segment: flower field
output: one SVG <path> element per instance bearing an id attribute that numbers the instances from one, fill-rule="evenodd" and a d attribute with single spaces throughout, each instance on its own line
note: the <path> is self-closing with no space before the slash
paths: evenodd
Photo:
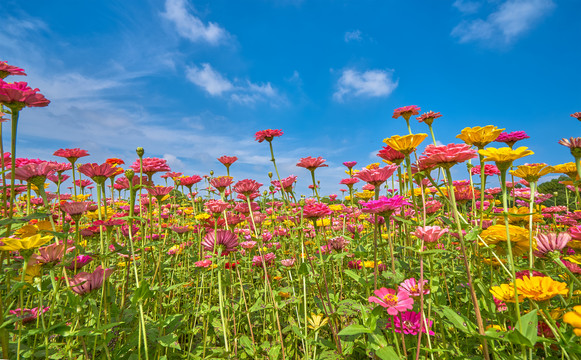
<path id="1" fill-rule="evenodd" d="M 328 166 L 323 156 L 296 159 L 313 192 L 302 195 L 295 190 L 296 177 L 278 173 L 275 144 L 285 138 L 282 130 L 265 129 L 254 134 L 273 164 L 268 184 L 229 176 L 238 158 L 225 155 L 216 159 L 225 166 L 216 174 L 184 174 L 172 171 L 164 159 L 146 156 L 144 148 L 136 149 L 136 159 L 111 158 L 101 164 L 91 162 L 91 155 L 84 149 L 59 149 L 42 160 L 19 157 L 17 142 L 19 117 L 31 107 L 46 107 L 51 102 L 25 82 L 7 82 L 8 77 L 25 75 L 24 70 L 0 61 L 0 116 L 10 129 L 10 149 L 1 149 L 0 321 L 0 349 L 5 359 L 515 359 L 576 359 L 580 357 L 581 315 L 581 221 L 579 185 L 581 170 L 581 137 L 558 141 L 572 152 L 570 164 L 534 163 L 534 150 L 517 144 L 528 137 L 524 131 L 510 132 L 492 125 L 458 129 L 457 143 L 438 146 L 432 126 L 441 115 L 432 111 L 424 113 L 415 105 L 396 108 L 392 118 L 407 124 L 407 135 L 391 135 L 378 145 L 378 162 L 370 165 L 345 161 L 342 195 L 327 194 L 317 180 L 317 171 Z M 539 191 L 544 178 L 556 174 L 565 176 L 567 203 L 557 204 L 553 194 Z M 426 133 L 411 133 L 410 120 L 426 124 Z M 571 121 L 581 120 L 581 113 L 573 113 Z"/>

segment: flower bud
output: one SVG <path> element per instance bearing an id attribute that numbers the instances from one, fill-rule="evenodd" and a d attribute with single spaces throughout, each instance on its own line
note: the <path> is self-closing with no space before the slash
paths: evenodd
<path id="1" fill-rule="evenodd" d="M 144 154 L 144 149 L 142 147 L 138 147 L 136 150 L 136 152 L 138 156 L 139 157 L 141 158 Z"/>

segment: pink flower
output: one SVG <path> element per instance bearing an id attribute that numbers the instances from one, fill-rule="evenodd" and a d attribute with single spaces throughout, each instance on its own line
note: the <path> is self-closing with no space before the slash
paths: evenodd
<path id="1" fill-rule="evenodd" d="M 36 320 L 38 316 L 38 315 L 46 313 L 49 309 L 49 307 L 44 307 L 41 311 L 38 307 L 36 308 L 28 309 L 24 309 L 18 308 L 14 310 L 10 310 L 9 313 L 13 315 L 16 315 L 22 322 L 23 323 L 28 323 Z"/>
<path id="2" fill-rule="evenodd" d="M 422 156 L 419 158 L 418 163 L 421 163 L 423 167 L 438 167 L 449 168 L 458 163 L 477 157 L 477 152 L 468 145 L 464 144 L 449 144 L 441 146 L 428 145 L 424 151 Z"/>
<path id="3" fill-rule="evenodd" d="M 281 179 L 279 184 L 279 180 L 272 180 L 271 183 L 278 190 L 282 189 L 281 188 L 281 182 L 282 184 L 282 188 L 283 188 L 285 192 L 291 192 L 294 184 L 297 180 L 297 176 L 293 175 L 291 175 L 286 178 Z"/>
<path id="4" fill-rule="evenodd" d="M 293 258 L 289 259 L 285 259 L 281 260 L 281 264 L 286 267 L 292 267 L 295 263 L 295 259 Z"/>
<path id="5" fill-rule="evenodd" d="M 204 206 L 209 212 L 218 214 L 221 213 L 226 210 L 229 206 L 230 205 L 226 202 L 221 200 L 208 200 L 204 205 Z"/>
<path id="6" fill-rule="evenodd" d="M 78 167 L 78 171 L 97 182 L 97 183 L 101 184 L 105 181 L 111 176 L 112 176 L 117 172 L 117 168 L 108 163 L 104 163 L 100 165 L 96 163 L 87 163 Z"/>
<path id="7" fill-rule="evenodd" d="M 202 179 L 201 177 L 197 175 L 192 175 L 194 176 L 186 177 L 181 177 L 177 180 L 179 180 L 179 185 L 181 185 L 185 186 L 190 189 L 195 184 L 201 181 Z"/>
<path id="8" fill-rule="evenodd" d="M 65 267 L 69 270 L 78 270 L 80 269 L 89 263 L 93 260 L 91 256 L 85 255 L 78 255 L 71 263 Z"/>
<path id="9" fill-rule="evenodd" d="M 265 140 L 269 142 L 271 142 L 272 141 L 274 137 L 279 137 L 283 135 L 283 134 L 282 130 L 281 130 L 265 129 L 267 130 L 262 130 L 257 132 L 255 135 L 255 140 L 259 142 L 260 143 L 264 141 Z"/>
<path id="10" fill-rule="evenodd" d="M 391 163 L 398 164 L 399 164 L 405 159 L 405 155 L 402 153 L 394 149 L 389 146 L 385 146 L 378 152 L 377 156 Z"/>
<path id="11" fill-rule="evenodd" d="M 157 172 L 162 172 L 171 170 L 167 163 L 165 159 L 155 158 L 142 158 L 143 168 L 143 173 L 150 176 Z M 134 163 L 130 167 L 135 171 L 136 175 L 140 173 L 140 159 L 136 159 Z"/>
<path id="12" fill-rule="evenodd" d="M 378 186 L 389 179 L 396 170 L 397 170 L 398 166 L 391 164 L 384 166 L 386 167 L 371 169 L 366 168 L 353 175 L 356 177 L 374 186 Z"/>
<path id="13" fill-rule="evenodd" d="M 343 165 L 347 167 L 348 169 L 352 169 L 357 163 L 356 161 L 350 161 L 346 162 L 343 162 Z"/>
<path id="14" fill-rule="evenodd" d="M 248 250 L 254 248 L 256 246 L 257 242 L 255 241 L 245 241 L 239 244 L 243 248 Z"/>
<path id="15" fill-rule="evenodd" d="M 413 311 L 405 311 L 407 312 L 402 312 L 400 316 L 393 316 L 394 324 L 394 328 L 397 333 L 401 333 L 413 335 L 417 335 L 420 331 L 425 334 L 426 330 L 426 325 L 425 321 L 421 321 L 422 319 L 421 314 Z M 391 321 L 388 321 L 386 327 L 390 329 L 392 325 Z M 432 325 L 434 321 L 430 320 L 427 327 L 429 329 Z M 431 330 L 429 330 L 429 335 L 435 335 L 435 333 Z"/>
<path id="16" fill-rule="evenodd" d="M 194 263 L 195 266 L 198 267 L 208 268 L 212 263 L 212 261 L 210 260 L 202 260 Z"/>
<path id="17" fill-rule="evenodd" d="M 323 163 L 327 161 L 321 157 L 313 158 L 309 156 L 305 158 L 301 158 L 299 163 L 296 164 L 296 166 L 301 167 L 303 167 L 311 171 L 313 171 L 317 168 L 322 167 L 328 167 L 328 165 Z"/>
<path id="18" fill-rule="evenodd" d="M 53 163 L 47 162 L 43 162 L 39 164 L 29 164 L 16 168 L 14 175 L 16 179 L 25 181 L 29 182 L 33 182 L 37 180 L 43 183 L 47 176 L 54 172 L 55 166 Z"/>
<path id="19" fill-rule="evenodd" d="M 396 119 L 400 117 L 401 116 L 405 118 L 403 119 L 409 120 L 412 115 L 418 115 L 421 110 L 421 108 L 415 105 L 409 105 L 411 106 L 406 106 L 395 109 L 392 118 Z"/>
<path id="20" fill-rule="evenodd" d="M 220 162 L 228 168 L 235 162 L 239 159 L 235 156 L 226 156 L 224 155 L 217 159 Z"/>
<path id="21" fill-rule="evenodd" d="M 438 112 L 429 111 L 429 112 L 423 114 L 417 118 L 418 122 L 423 122 L 427 124 L 428 125 L 432 125 L 434 119 L 441 117 L 442 115 Z"/>
<path id="22" fill-rule="evenodd" d="M 371 303 L 375 303 L 387 309 L 387 313 L 390 315 L 396 315 L 400 312 L 413 308 L 414 299 L 410 298 L 407 292 L 403 290 L 397 292 L 393 289 L 382 288 L 374 291 L 375 296 L 370 296 L 367 300 Z"/>
<path id="23" fill-rule="evenodd" d="M 262 267 L 263 262 L 268 266 L 272 264 L 272 262 L 276 259 L 276 255 L 273 253 L 268 253 L 262 256 L 254 256 L 252 261 L 252 265 L 254 266 L 258 266 Z"/>
<path id="24" fill-rule="evenodd" d="M 250 179 L 245 179 L 239 181 L 234 185 L 233 190 L 238 193 L 241 194 L 248 196 L 254 193 L 258 192 L 258 191 L 263 184 L 257 182 L 257 181 Z"/>
<path id="25" fill-rule="evenodd" d="M 42 264 L 55 264 L 61 261 L 61 260 L 64 255 L 64 251 L 65 249 L 64 244 L 50 244 L 52 245 L 45 246 L 38 249 L 39 253 L 38 255 L 33 255 L 33 257 L 37 263 Z"/>
<path id="26" fill-rule="evenodd" d="M 23 69 L 8 64 L 4 61 L 0 61 L 0 79 L 3 79 L 10 75 L 27 75 L 25 74 Z"/>
<path id="27" fill-rule="evenodd" d="M 233 182 L 233 178 L 229 176 L 220 176 L 218 177 L 213 178 L 210 180 L 210 184 L 219 191 L 222 192 L 226 188 L 230 186 Z"/>
<path id="28" fill-rule="evenodd" d="M 399 285 L 399 289 L 407 292 L 409 296 L 414 297 L 420 297 L 422 291 L 424 295 L 430 294 L 430 290 L 425 286 L 428 284 L 428 280 L 423 280 L 421 287 L 414 277 L 409 279 L 407 279 Z"/>
<path id="29" fill-rule="evenodd" d="M 484 175 L 487 176 L 499 175 L 500 174 L 500 170 L 496 167 L 496 165 L 489 164 L 485 164 L 484 171 Z M 475 165 L 477 166 L 472 167 L 471 172 L 472 175 L 480 175 L 481 171 L 481 166 L 479 165 Z"/>
<path id="30" fill-rule="evenodd" d="M 580 121 L 581 121 L 581 112 L 576 112 L 572 114 L 569 116 L 576 118 Z"/>
<path id="31" fill-rule="evenodd" d="M 70 279 L 71 290 L 77 294 L 82 295 L 90 292 L 94 290 L 102 287 L 103 283 L 114 271 L 113 269 L 107 269 L 103 270 L 100 264 L 93 273 L 89 273 L 83 272 L 79 273 Z"/>
<path id="32" fill-rule="evenodd" d="M 511 147 L 518 141 L 530 138 L 524 131 L 513 131 L 515 132 L 506 133 L 508 132 L 503 132 L 496 138 L 495 142 L 501 142 L 507 144 L 507 146 Z"/>
<path id="33" fill-rule="evenodd" d="M 77 159 L 82 157 L 89 156 L 88 152 L 79 148 L 75 148 L 73 149 L 60 149 L 54 152 L 54 156 L 62 157 L 66 158 L 72 163 L 76 162 Z"/>
<path id="34" fill-rule="evenodd" d="M 219 229 L 215 231 L 209 231 L 204 238 L 201 244 L 204 249 L 211 252 L 217 252 L 219 247 L 222 255 L 227 255 L 231 252 L 234 252 L 238 246 L 238 239 L 237 235 L 228 230 Z"/>
<path id="35" fill-rule="evenodd" d="M 45 107 L 49 105 L 50 101 L 46 99 L 43 95 L 39 93 L 39 89 L 31 89 L 26 82 L 7 83 L 0 79 L 0 102 L 9 108 L 18 111 L 25 107 Z"/>
<path id="36" fill-rule="evenodd" d="M 360 209 L 365 213 L 378 214 L 390 214 L 396 210 L 406 205 L 411 205 L 404 197 L 399 195 L 394 196 L 389 198 L 383 196 L 376 200 L 372 200 L 366 203 L 363 203 L 364 208 Z"/>
<path id="37" fill-rule="evenodd" d="M 536 255 L 543 255 L 555 251 L 560 251 L 568 244 L 572 237 L 569 233 L 564 232 L 558 233 L 551 232 L 546 234 L 540 233 L 534 238 L 537 240 L 537 248 Z"/>
<path id="38" fill-rule="evenodd" d="M 425 242 L 430 243 L 436 242 L 445 234 L 449 232 L 448 228 L 443 229 L 438 226 L 421 226 L 416 228 L 416 230 L 411 234 L 422 240 Z"/>
<path id="39" fill-rule="evenodd" d="M 147 189 L 148 193 L 159 200 L 170 193 L 174 188 L 173 187 L 173 186 L 166 187 L 162 186 L 155 186 L 153 187 L 148 187 Z"/>
<path id="40" fill-rule="evenodd" d="M 359 182 L 359 179 L 355 178 L 349 178 L 345 179 L 342 179 L 340 182 L 340 184 L 345 185 L 349 186 L 347 187 L 351 187 L 355 184 Z"/>
<path id="41" fill-rule="evenodd" d="M 303 210 L 303 217 L 309 219 L 315 219 L 326 216 L 332 214 L 332 210 L 324 203 L 313 202 L 315 203 L 308 203 L 304 205 Z"/>

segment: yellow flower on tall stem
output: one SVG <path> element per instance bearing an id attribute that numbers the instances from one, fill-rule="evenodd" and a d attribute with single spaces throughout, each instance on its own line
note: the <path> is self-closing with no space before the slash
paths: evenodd
<path id="1" fill-rule="evenodd" d="M 526 298 L 528 298 L 537 301 L 541 301 L 548 300 L 557 295 L 564 295 L 568 294 L 569 290 L 566 283 L 556 281 L 549 277 L 539 276 L 525 276 L 521 279 L 516 279 L 516 285 L 518 293 Z"/>
<path id="2" fill-rule="evenodd" d="M 573 311 L 566 313 L 563 317 L 563 322 L 570 324 L 574 329 L 573 330 L 576 336 L 581 336 L 581 305 L 578 305 L 573 308 Z"/>
<path id="3" fill-rule="evenodd" d="M 491 287 L 490 292 L 495 298 L 501 301 L 506 302 L 510 302 L 515 303 L 514 283 L 509 284 L 502 284 L 499 286 L 495 286 Z M 522 301 L 523 297 L 522 295 L 518 295 L 519 301 Z"/>
<path id="4" fill-rule="evenodd" d="M 384 139 L 383 142 L 385 143 L 393 149 L 407 155 L 411 154 L 416 149 L 419 144 L 423 142 L 428 135 L 428 134 L 422 133 L 417 134 L 412 134 L 403 136 L 395 135 L 389 138 Z"/>
<path id="5" fill-rule="evenodd" d="M 484 161 L 494 161 L 501 172 L 508 170 L 512 164 L 512 162 L 523 157 L 534 154 L 534 152 L 526 147 L 520 147 L 516 149 L 512 149 L 508 147 L 501 148 L 491 148 L 483 149 L 479 150 L 479 154 L 485 156 Z"/>
<path id="6" fill-rule="evenodd" d="M 553 173 L 561 173 L 566 175 L 572 179 L 572 180 L 576 180 L 577 176 L 577 172 L 575 163 L 573 162 L 567 162 L 569 163 L 561 164 L 553 166 Z"/>
<path id="7" fill-rule="evenodd" d="M 27 250 L 36 248 L 41 246 L 51 240 L 55 236 L 41 236 L 40 233 L 32 236 L 20 239 L 16 238 L 1 238 L 0 241 L 3 245 L 0 245 L 0 250 L 8 251 L 21 250 Z"/>
<path id="8" fill-rule="evenodd" d="M 492 142 L 505 130 L 504 128 L 500 129 L 492 125 L 488 125 L 483 127 L 478 126 L 470 128 L 468 127 L 463 129 L 460 134 L 456 136 L 467 144 L 476 146 L 477 148 L 482 149 L 487 145 Z"/>
<path id="9" fill-rule="evenodd" d="M 543 163 L 536 164 L 526 164 L 517 166 L 515 170 L 510 171 L 510 174 L 523 179 L 530 183 L 538 181 L 541 177 L 550 173 L 554 172 L 554 168 Z"/>

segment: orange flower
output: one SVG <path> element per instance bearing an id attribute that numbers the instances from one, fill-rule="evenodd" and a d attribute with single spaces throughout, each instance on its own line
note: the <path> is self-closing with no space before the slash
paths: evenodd
<path id="1" fill-rule="evenodd" d="M 536 301 L 542 301 L 550 299 L 557 295 L 566 295 L 569 290 L 566 283 L 556 281 L 549 277 L 537 276 L 530 277 L 525 275 L 522 279 L 516 279 L 516 284 L 518 293 L 526 298 L 532 299 Z"/>

